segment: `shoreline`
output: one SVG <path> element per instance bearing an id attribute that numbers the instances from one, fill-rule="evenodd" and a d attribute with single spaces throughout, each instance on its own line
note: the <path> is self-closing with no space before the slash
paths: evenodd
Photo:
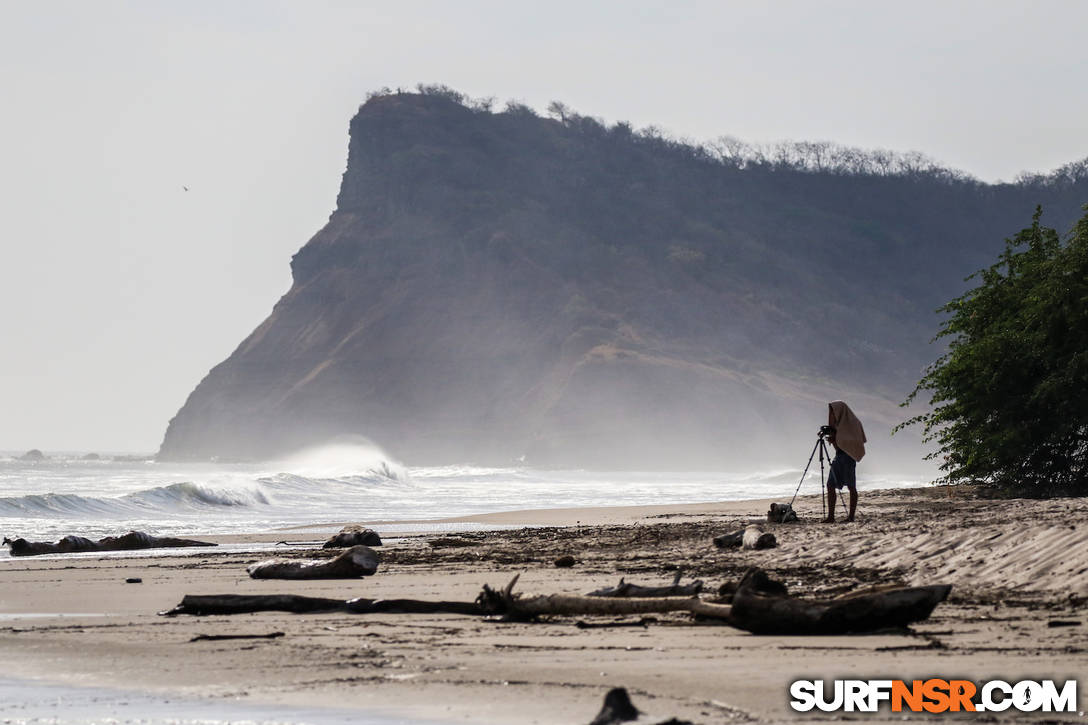
<path id="1" fill-rule="evenodd" d="M 862 491 L 858 523 L 829 526 L 812 523 L 821 508 L 819 496 L 798 497 L 802 523 L 767 526 L 780 538 L 778 549 L 723 553 L 709 539 L 763 517 L 771 499 L 694 504 L 510 511 L 426 522 L 456 527 L 448 532 L 409 533 L 380 549 L 383 561 L 377 575 L 359 580 L 287 581 L 250 580 L 243 568 L 267 554 L 232 550 L 154 556 L 7 559 L 0 566 L 0 648 L 11 675 L 71 686 L 123 687 L 149 693 L 284 707 L 336 707 L 449 722 L 576 723 L 593 719 L 609 686 L 626 686 L 637 707 L 662 717 L 674 716 L 700 723 L 797 721 L 787 703 L 788 683 L 803 676 L 918 677 L 953 675 L 975 679 L 1080 678 L 1082 710 L 1088 669 L 1088 620 L 1081 614 L 1088 591 L 1088 526 L 1078 523 L 1088 511 L 1088 499 L 990 501 L 926 488 Z M 294 593 L 312 596 L 473 600 L 482 584 L 501 585 L 520 573 L 518 592 L 575 594 L 614 584 L 622 577 L 641 584 L 665 584 L 676 572 L 705 581 L 704 593 L 735 580 L 750 565 L 761 566 L 800 596 L 834 596 L 855 586 L 893 582 L 953 583 L 952 598 L 911 631 L 830 637 L 758 637 L 724 626 L 696 626 L 680 615 L 661 615 L 646 626 L 608 626 L 610 618 L 558 618 L 542 623 L 501 623 L 454 615 L 295 615 L 273 612 L 235 616 L 159 618 L 185 594 Z M 280 639 L 189 642 L 197 634 L 259 634 L 284 631 Z M 276 556 L 312 557 L 313 548 L 280 548 Z M 574 568 L 557 570 L 552 563 L 561 553 L 576 556 Z M 284 530 L 243 536 L 251 541 L 284 538 Z M 1080 625 L 1057 629 L 1047 626 L 1052 619 L 1079 620 Z M 456 530 L 465 523 L 518 528 Z M 866 719 L 899 721 L 899 712 Z M 591 620 L 592 629 L 578 629 L 574 619 Z"/>

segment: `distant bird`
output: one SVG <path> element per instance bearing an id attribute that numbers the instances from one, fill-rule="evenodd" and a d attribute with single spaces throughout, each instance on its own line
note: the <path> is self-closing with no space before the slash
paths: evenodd
<path id="1" fill-rule="evenodd" d="M 182 187 L 184 191 L 188 192 L 189 191 L 189 187 L 184 185 Z"/>

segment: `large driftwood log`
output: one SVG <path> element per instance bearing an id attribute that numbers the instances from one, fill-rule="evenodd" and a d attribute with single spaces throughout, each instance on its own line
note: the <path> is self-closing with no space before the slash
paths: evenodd
<path id="1" fill-rule="evenodd" d="M 322 548 L 346 548 L 360 545 L 367 546 L 382 546 L 382 542 L 378 533 L 371 529 L 362 527 L 358 525 L 350 525 L 342 528 L 340 532 L 326 541 Z"/>
<path id="2" fill-rule="evenodd" d="M 716 547 L 721 549 L 738 548 L 752 549 L 756 550 L 776 547 L 777 543 L 775 535 L 771 533 L 762 531 L 758 526 L 750 525 L 744 529 L 713 538 L 713 542 Z"/>
<path id="3" fill-rule="evenodd" d="M 377 571 L 380 557 L 376 552 L 368 547 L 359 545 L 351 548 L 332 559 L 322 560 L 301 560 L 273 559 L 255 563 L 246 568 L 251 578 L 266 579 L 308 579 L 353 578 L 372 575 Z"/>
<path id="4" fill-rule="evenodd" d="M 947 597 L 952 586 L 944 585 L 861 592 L 831 600 L 803 600 L 788 596 L 783 585 L 770 579 L 760 570 L 754 569 L 747 572 L 738 587 L 731 606 L 703 601 L 696 597 L 616 598 L 557 594 L 532 596 L 514 595 L 517 575 L 500 591 L 486 585 L 475 602 L 368 599 L 339 600 L 287 595 L 237 595 L 185 596 L 178 606 L 161 614 L 233 614 L 275 610 L 299 613 L 325 612 L 366 613 L 447 613 L 472 615 L 501 614 L 508 619 L 531 620 L 543 616 L 632 615 L 685 611 L 694 615 L 722 620 L 735 627 L 758 634 L 838 634 L 898 627 L 926 619 L 937 605 Z"/>
<path id="5" fill-rule="evenodd" d="M 683 596 L 689 597 L 698 595 L 702 591 L 703 583 L 700 579 L 686 585 L 679 584 L 682 573 L 678 571 L 671 585 L 653 587 L 634 584 L 626 582 L 622 577 L 618 585 L 589 592 L 587 596 L 596 597 L 645 598 Z"/>
<path id="6" fill-rule="evenodd" d="M 830 600 L 806 600 L 791 597 L 781 592 L 781 585 L 768 579 L 762 571 L 754 569 L 745 574 L 733 598 L 730 622 L 733 626 L 758 634 L 778 634 L 826 635 L 870 631 L 903 626 L 928 618 L 934 608 L 948 596 L 952 585 L 937 585 L 862 592 Z"/>
<path id="7" fill-rule="evenodd" d="M 185 595 L 180 603 L 172 609 L 160 612 L 164 617 L 183 614 L 196 615 L 228 615 L 272 611 L 280 611 L 299 614 L 337 612 L 356 614 L 373 613 L 446 613 L 470 615 L 485 614 L 475 602 L 433 601 L 402 599 L 377 599 L 359 598 L 344 600 L 293 595 Z"/>
<path id="8" fill-rule="evenodd" d="M 48 554 L 132 550 L 156 548 L 191 547 L 207 547 L 218 546 L 214 543 L 169 537 L 154 537 L 142 532 L 133 531 L 118 537 L 104 537 L 96 542 L 81 536 L 66 536 L 56 543 L 44 542 L 30 542 L 23 538 L 14 539 L 4 538 L 3 543 L 11 546 L 11 556 L 30 556 Z"/>
<path id="9" fill-rule="evenodd" d="M 173 608 L 159 613 L 160 615 L 171 616 L 180 614 L 201 615 L 225 615 L 271 611 L 281 611 L 295 613 L 312 613 L 346 611 L 346 602 L 343 600 L 292 595 L 245 595 L 227 594 L 225 595 L 185 595 L 180 603 Z"/>
<path id="10" fill-rule="evenodd" d="M 730 606 L 704 602 L 696 596 L 679 597 L 621 598 L 558 594 L 527 596 L 515 595 L 513 589 L 519 577 L 515 576 L 502 590 L 496 590 L 485 584 L 477 601 L 488 613 L 504 615 L 507 619 L 530 620 L 542 616 L 613 616 L 686 611 L 703 616 L 728 619 Z"/>

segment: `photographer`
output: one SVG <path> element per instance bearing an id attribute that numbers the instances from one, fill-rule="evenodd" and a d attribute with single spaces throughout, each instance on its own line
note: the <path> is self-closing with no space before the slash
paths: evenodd
<path id="1" fill-rule="evenodd" d="M 836 491 L 845 486 L 849 489 L 849 511 L 845 523 L 854 521 L 858 495 L 856 487 L 856 464 L 865 454 L 864 446 L 866 439 L 862 424 L 850 408 L 842 401 L 829 402 L 829 412 L 828 425 L 820 428 L 820 435 L 826 438 L 833 446 L 836 452 L 827 482 L 828 504 L 828 516 L 822 523 L 831 523 L 835 522 Z"/>

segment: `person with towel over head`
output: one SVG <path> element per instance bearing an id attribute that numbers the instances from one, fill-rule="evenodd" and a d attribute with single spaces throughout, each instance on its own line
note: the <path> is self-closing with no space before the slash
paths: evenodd
<path id="1" fill-rule="evenodd" d="M 828 516 L 822 523 L 831 523 L 835 522 L 836 491 L 845 486 L 849 489 L 849 511 L 845 523 L 854 521 L 858 496 L 856 486 L 856 464 L 865 454 L 866 437 L 861 422 L 844 401 L 829 402 L 829 414 L 828 425 L 833 431 L 828 437 L 836 452 L 827 482 L 828 504 Z"/>

